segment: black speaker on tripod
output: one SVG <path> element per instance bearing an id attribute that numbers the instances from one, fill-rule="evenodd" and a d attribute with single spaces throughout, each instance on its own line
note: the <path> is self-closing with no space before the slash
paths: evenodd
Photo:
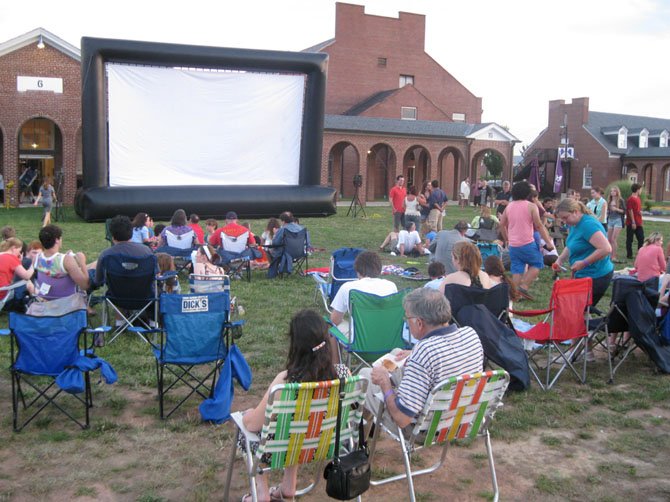
<path id="1" fill-rule="evenodd" d="M 64 175 L 62 170 L 60 170 L 55 172 L 54 177 L 54 190 L 56 195 L 56 199 L 54 205 L 54 221 L 65 221 L 63 206 L 64 188 Z"/>
<path id="2" fill-rule="evenodd" d="M 367 217 L 363 206 L 360 200 L 359 195 L 359 190 L 363 183 L 363 175 L 357 174 L 353 176 L 352 182 L 355 189 L 355 192 L 348 210 L 347 215 L 348 216 L 351 214 L 352 217 L 357 217 L 358 213 L 362 212 L 363 216 Z"/>

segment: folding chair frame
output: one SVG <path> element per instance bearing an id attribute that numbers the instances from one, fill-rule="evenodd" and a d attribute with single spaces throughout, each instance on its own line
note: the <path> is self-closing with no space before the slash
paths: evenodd
<path id="1" fill-rule="evenodd" d="M 14 298 L 14 294 L 16 289 L 23 286 L 27 284 L 27 280 L 21 280 L 6 286 L 0 288 L 0 293 L 5 292 L 4 298 L 0 299 L 0 312 L 4 307 L 4 306 Z"/>
<path id="2" fill-rule="evenodd" d="M 432 389 L 427 402 L 417 418 L 416 423 L 408 438 L 404 436 L 403 431 L 395 424 L 390 428 L 383 419 L 385 409 L 383 397 L 378 395 L 380 405 L 375 418 L 375 430 L 370 448 L 370 463 L 373 464 L 379 432 L 382 428 L 394 439 L 400 443 L 406 473 L 382 479 L 371 479 L 371 484 L 375 486 L 406 479 L 408 484 L 409 501 L 416 501 L 413 478 L 425 474 L 434 472 L 442 466 L 446 458 L 449 444 L 457 439 L 484 437 L 495 502 L 499 497 L 499 492 L 491 442 L 488 430 L 496 411 L 502 404 L 502 399 L 509 383 L 509 374 L 502 369 L 475 374 L 449 378 L 439 383 Z M 441 456 L 433 466 L 412 472 L 411 463 L 411 454 L 426 447 L 443 444 Z"/>
<path id="3" fill-rule="evenodd" d="M 14 431 L 19 432 L 30 423 L 46 408 L 51 405 L 83 429 L 89 428 L 90 422 L 90 415 L 89 411 L 93 404 L 89 372 L 85 370 L 84 375 L 85 390 L 83 398 L 76 394 L 71 394 L 72 400 L 76 400 L 84 406 L 84 418 L 83 422 L 58 403 L 56 400 L 64 391 L 56 386 L 56 377 L 48 375 L 37 375 L 17 370 L 15 366 L 20 348 L 20 343 L 14 332 L 10 331 L 10 342 L 11 364 L 10 369 L 12 384 L 12 422 Z M 36 396 L 27 400 L 22 386 L 22 382 L 29 388 L 36 392 Z M 83 347 L 88 347 L 86 328 L 82 328 L 77 338 L 81 340 L 83 333 Z M 46 378 L 52 379 L 46 387 L 39 387 L 35 379 Z M 20 406 L 27 412 L 31 409 L 32 413 L 28 418 L 21 419 Z"/>
<path id="4" fill-rule="evenodd" d="M 341 392 L 339 380 L 320 382 L 291 383 L 276 385 L 270 389 L 265 415 L 265 421 L 261 433 L 252 433 L 244 427 L 242 413 L 236 412 L 231 415 L 236 427 L 235 437 L 241 434 L 244 440 L 243 454 L 253 502 L 257 501 L 256 475 L 270 471 L 307 463 L 316 463 L 314 479 L 309 485 L 296 491 L 296 496 L 302 496 L 313 490 L 323 476 L 323 464 L 334 456 L 335 427 L 337 420 L 338 395 L 342 397 L 341 442 L 353 448 L 357 435 L 367 388 L 368 381 L 357 375 L 345 379 L 345 389 Z M 225 486 L 224 500 L 228 500 L 238 445 L 233 441 Z M 259 463 L 264 453 L 271 453 L 270 466 L 264 467 Z M 260 443 L 256 451 L 252 453 L 251 441 Z"/>
<path id="5" fill-rule="evenodd" d="M 549 309 L 543 309 L 522 311 L 510 310 L 513 314 L 523 317 L 545 316 L 536 327 L 543 324 L 548 325 L 549 329 L 546 339 L 537 339 L 522 333 L 516 332 L 519 337 L 541 344 L 541 346 L 533 350 L 528 351 L 529 368 L 537 382 L 544 391 L 552 388 L 566 368 L 570 369 L 581 384 L 586 382 L 587 361 L 585 352 L 588 346 L 591 297 L 591 278 L 566 279 L 556 282 L 552 291 Z M 582 281 L 589 284 L 585 299 L 584 322 L 584 333 L 576 333 L 574 337 L 568 338 L 564 335 L 555 333 L 555 322 L 556 308 L 555 303 L 557 283 L 566 281 Z M 567 350 L 561 349 L 561 341 L 580 339 Z M 581 375 L 573 363 L 582 355 L 583 363 Z M 546 366 L 541 366 L 538 361 L 546 350 Z M 561 367 L 555 371 L 552 378 L 552 365 L 556 363 L 561 363 Z M 540 375 L 541 371 L 545 372 L 544 379 Z M 558 354 L 553 354 L 554 348 Z"/>

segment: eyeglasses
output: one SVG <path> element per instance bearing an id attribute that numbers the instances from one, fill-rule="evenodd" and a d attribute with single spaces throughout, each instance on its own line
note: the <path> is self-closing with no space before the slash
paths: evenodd
<path id="1" fill-rule="evenodd" d="M 420 319 L 419 317 L 415 316 L 404 316 L 404 319 L 409 323 L 410 320 L 415 319 Z"/>

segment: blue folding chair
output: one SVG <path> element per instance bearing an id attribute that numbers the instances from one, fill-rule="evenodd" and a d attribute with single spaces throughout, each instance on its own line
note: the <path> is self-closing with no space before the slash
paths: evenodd
<path id="1" fill-rule="evenodd" d="M 190 271 L 192 267 L 192 253 L 197 249 L 195 232 L 192 230 L 183 234 L 177 235 L 166 229 L 165 235 L 166 245 L 160 247 L 156 249 L 156 253 L 162 252 L 170 255 L 173 259 L 177 273 L 184 271 Z"/>
<path id="2" fill-rule="evenodd" d="M 107 288 L 103 298 L 105 304 L 102 310 L 102 322 L 105 327 L 111 319 L 108 310 L 112 310 L 116 318 L 121 321 L 110 334 L 111 338 L 108 343 L 112 342 L 123 332 L 137 323 L 149 330 L 151 322 L 158 323 L 157 290 L 157 277 L 158 267 L 155 255 L 149 255 L 138 257 L 116 254 L 105 255 L 101 264 L 104 275 L 104 282 Z"/>
<path id="3" fill-rule="evenodd" d="M 232 338 L 241 336 L 241 327 L 244 321 L 229 322 L 230 310 L 230 296 L 228 291 L 215 293 L 179 295 L 171 294 L 162 294 L 160 298 L 160 311 L 162 318 L 162 325 L 161 329 L 147 330 L 140 328 L 132 328 L 133 331 L 153 332 L 160 335 L 158 340 L 152 342 L 156 365 L 160 419 L 168 418 L 185 402 L 196 393 L 204 399 L 211 398 Z M 185 384 L 187 393 L 180 395 L 176 404 L 166 413 L 165 408 L 166 396 L 180 383 Z M 200 374 L 196 374 L 196 366 L 208 365 L 207 369 Z"/>
<path id="4" fill-rule="evenodd" d="M 502 252 L 500 247 L 497 243 L 491 242 L 478 241 L 476 244 L 480 252 L 482 259 L 482 270 L 484 266 L 484 263 L 489 256 L 493 256 L 502 257 Z"/>
<path id="5" fill-rule="evenodd" d="M 331 267 L 330 269 L 331 283 L 328 300 L 328 304 L 332 302 L 342 284 L 349 281 L 357 279 L 357 274 L 354 268 L 354 262 L 356 258 L 365 249 L 359 248 L 342 247 L 334 251 L 331 256 Z"/>
<path id="6" fill-rule="evenodd" d="M 83 428 L 89 428 L 89 409 L 92 405 L 92 399 L 89 372 L 84 372 L 83 397 L 76 394 L 66 403 L 67 394 L 63 395 L 63 390 L 57 383 L 57 377 L 69 368 L 75 366 L 80 356 L 80 347 L 87 347 L 86 334 L 87 319 L 85 310 L 78 310 L 59 317 L 36 317 L 12 312 L 9 316 L 9 330 L 1 334 L 10 334 L 12 393 L 13 429 L 18 432 L 31 422 L 37 415 L 50 405 L 54 407 Z M 74 409 L 71 404 L 84 406 L 83 419 L 75 417 Z M 27 414 L 32 413 L 27 419 L 19 417 L 21 409 Z M 80 345 L 80 338 L 83 333 L 83 345 Z"/>

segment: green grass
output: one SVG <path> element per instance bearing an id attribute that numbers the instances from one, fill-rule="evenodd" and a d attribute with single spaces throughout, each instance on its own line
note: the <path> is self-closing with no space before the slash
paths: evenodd
<path id="1" fill-rule="evenodd" d="M 200 424 L 195 400 L 166 421 L 158 420 L 154 359 L 146 345 L 134 335 L 122 335 L 114 344 L 98 349 L 98 354 L 112 363 L 120 377 L 115 387 L 97 383 L 97 374 L 93 379 L 94 407 L 91 411 L 91 429 L 81 432 L 52 411 L 37 419 L 19 434 L 11 432 L 11 389 L 9 375 L 9 339 L 0 336 L 0 430 L 1 500 L 40 498 L 64 499 L 74 496 L 102 496 L 100 485 L 126 500 L 205 500 L 221 498 L 232 437 L 231 427 Z M 514 477 L 530 481 L 524 498 L 537 500 L 563 498 L 606 500 L 616 499 L 663 498 L 664 466 L 669 462 L 670 379 L 656 374 L 645 356 L 639 352 L 618 371 L 616 385 L 606 385 L 608 374 L 603 360 L 589 367 L 587 385 L 578 385 L 569 373 L 563 375 L 553 391 L 532 390 L 507 396 L 491 427 L 497 467 L 503 486 L 514 486 Z M 252 367 L 255 381 L 249 394 L 237 389 L 234 410 L 255 405 L 274 376 L 284 367 L 287 349 L 286 332 L 290 316 L 299 309 L 309 307 L 324 311 L 319 299 L 315 303 L 312 279 L 294 276 L 269 281 L 261 271 L 253 271 L 252 283 L 233 281 L 232 292 L 246 309 L 244 333 L 238 344 Z M 310 230 L 314 246 L 328 250 L 310 255 L 309 267 L 328 267 L 331 251 L 342 246 L 361 246 L 375 251 L 392 225 L 388 207 L 368 207 L 368 218 L 346 218 L 346 207 L 333 217 L 300 219 Z M 484 445 L 477 441 L 468 448 L 452 448 L 449 453 L 472 468 L 462 480 L 440 474 L 464 499 L 490 498 Z M 84 252 L 90 262 L 105 248 L 104 225 L 81 222 L 69 208 L 64 222 L 58 224 L 64 229 L 64 248 Z M 12 223 L 21 239 L 31 241 L 38 235 L 40 209 L 0 210 L 4 223 Z M 536 300 L 516 305 L 519 309 L 546 307 L 552 284 L 550 271 L 544 270 L 532 290 Z M 386 456 L 384 468 L 373 467 L 374 474 L 385 476 L 403 471 L 402 463 L 395 453 Z M 535 464 L 530 460 L 540 451 L 524 451 L 534 438 L 548 465 L 562 462 L 563 470 L 547 473 L 545 463 Z M 452 227 L 458 219 L 471 220 L 475 210 L 450 207 L 444 228 Z M 410 265 L 426 271 L 427 259 L 401 259 L 383 255 L 383 262 Z M 640 461 L 659 467 L 644 470 L 644 479 L 650 482 L 642 489 L 620 484 L 620 480 L 641 480 Z M 423 500 L 445 499 L 433 485 L 416 483 Z M 239 461 L 234 478 L 233 494 L 248 491 Z M 525 461 L 516 463 L 504 460 L 503 447 L 523 450 Z M 382 493 L 405 496 L 406 485 L 396 482 Z M 667 223 L 648 222 L 645 231 L 665 230 Z M 266 220 L 251 220 L 252 231 L 261 233 Z M 393 277 L 399 287 L 418 287 L 415 282 Z M 522 494 L 501 492 L 501 499 L 523 498 Z M 419 453 L 414 456 L 425 466 L 434 462 Z M 620 238 L 619 256 L 625 256 L 623 234 Z M 94 327 L 100 324 L 100 315 L 88 319 Z M 0 315 L 0 327 L 7 326 L 7 315 Z"/>

